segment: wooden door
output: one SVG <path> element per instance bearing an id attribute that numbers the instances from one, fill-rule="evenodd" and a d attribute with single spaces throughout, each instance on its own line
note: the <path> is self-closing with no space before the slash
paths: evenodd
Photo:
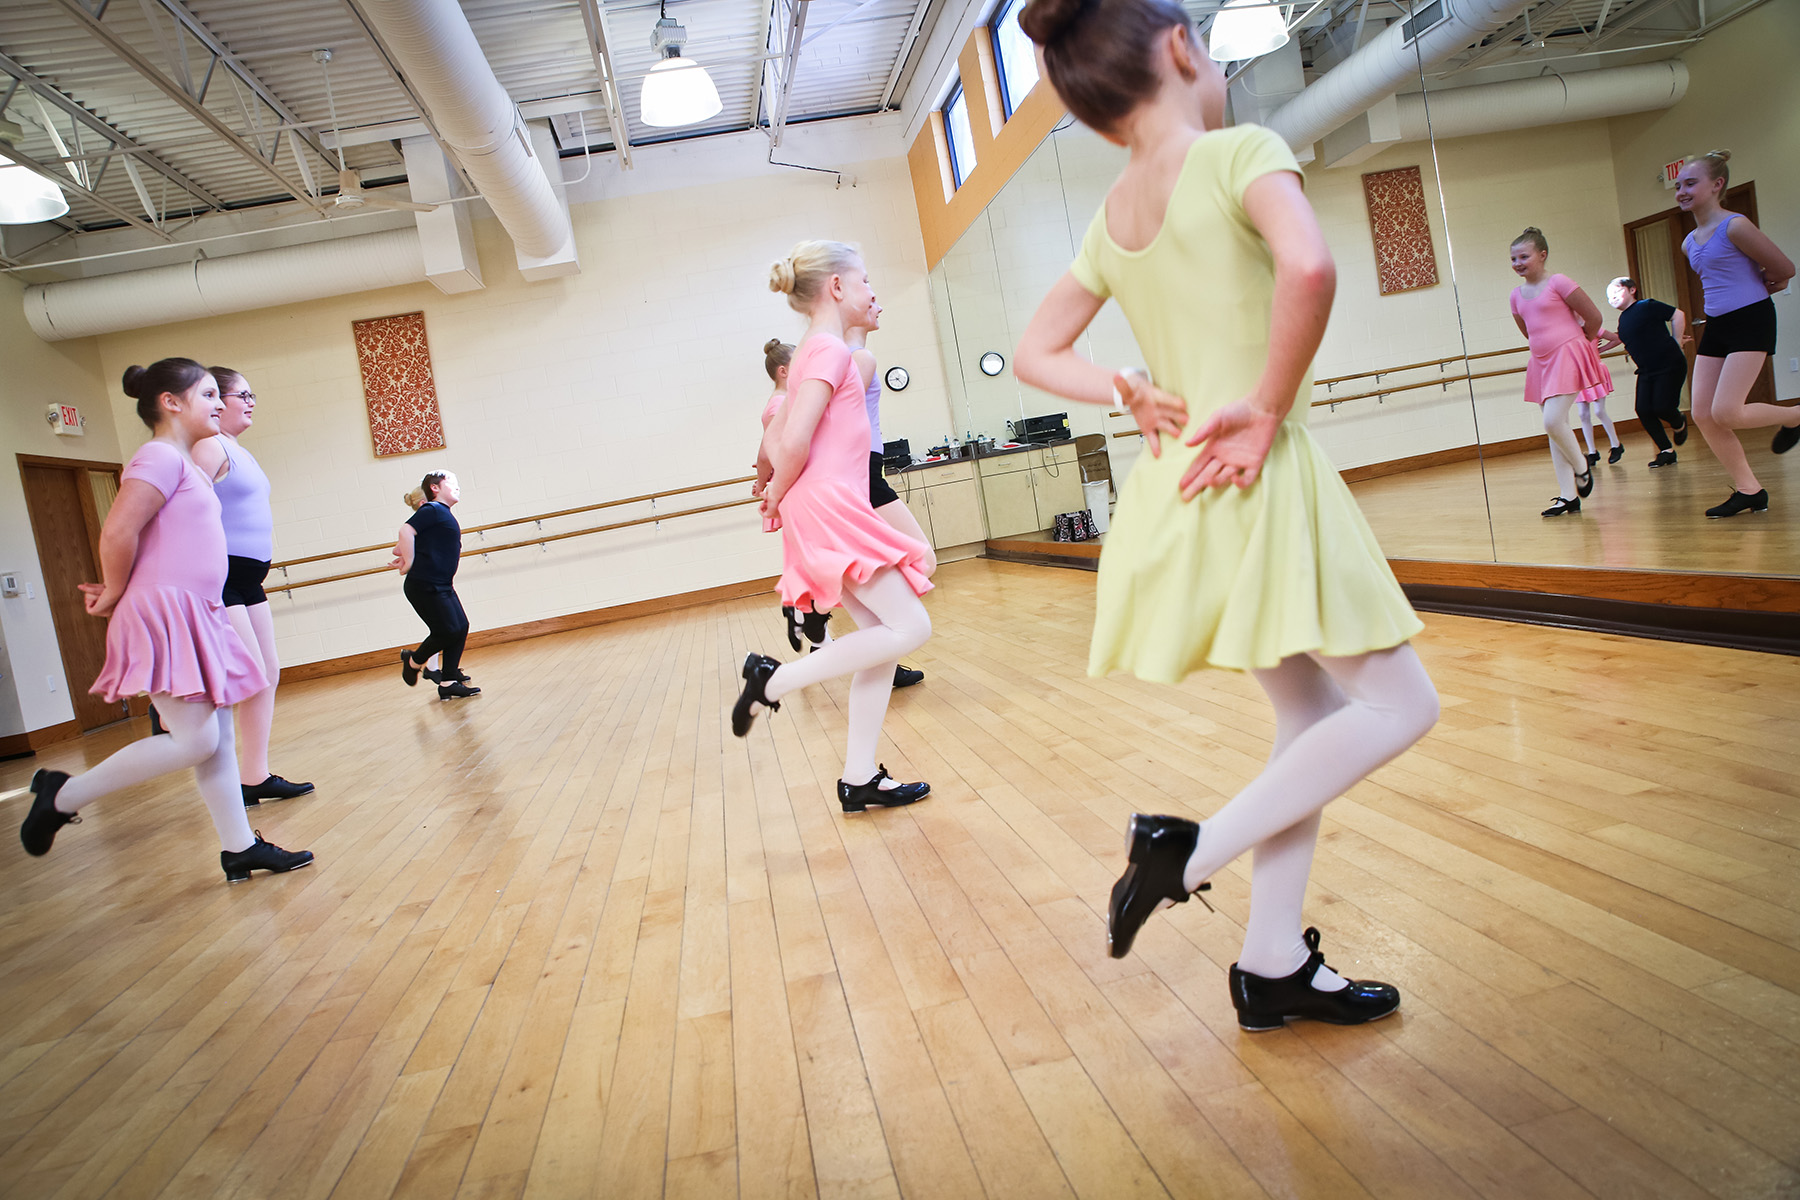
<path id="1" fill-rule="evenodd" d="M 1625 224 L 1624 233 L 1630 276 L 1640 283 L 1639 296 L 1660 299 L 1688 313 L 1696 347 L 1705 328 L 1704 289 L 1697 273 L 1692 270 L 1681 248 L 1683 240 L 1697 225 L 1692 216 L 1676 207 Z M 1754 182 L 1745 182 L 1727 189 L 1724 207 L 1759 224 Z M 1765 360 L 1761 373 L 1747 398 L 1747 402 L 1775 403 L 1776 399 L 1772 357 Z M 1673 280 L 1674 298 L 1662 293 Z"/>
<path id="2" fill-rule="evenodd" d="M 98 581 L 98 538 L 101 519 L 96 492 L 105 497 L 116 491 L 118 466 L 20 455 L 20 468 L 27 506 L 75 716 L 83 731 L 105 725 L 129 716 L 128 704 L 108 703 L 86 691 L 104 665 L 106 621 L 87 615 L 77 584 Z M 104 475 L 106 484 L 97 490 L 89 475 Z"/>

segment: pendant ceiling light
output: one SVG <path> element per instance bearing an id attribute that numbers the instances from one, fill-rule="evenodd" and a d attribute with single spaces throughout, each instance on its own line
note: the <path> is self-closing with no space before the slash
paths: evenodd
<path id="1" fill-rule="evenodd" d="M 1278 5 L 1267 0 L 1229 0 L 1214 16 L 1209 34 L 1209 55 L 1214 61 L 1225 62 L 1250 60 L 1272 52 L 1286 44 L 1289 38 L 1286 22 Z"/>
<path id="2" fill-rule="evenodd" d="M 643 123 L 653 127 L 675 127 L 695 124 L 708 119 L 722 111 L 722 103 L 716 87 L 705 69 L 699 63 L 680 55 L 688 37 L 685 29 L 666 14 L 666 6 L 652 33 L 652 48 L 662 57 L 641 84 L 640 116 Z"/>
<path id="3" fill-rule="evenodd" d="M 0 123 L 0 225 L 31 224 L 51 220 L 67 213 L 69 209 L 65 196 L 56 183 L 15 162 L 5 154 L 22 134 L 22 127 L 9 121 Z"/>

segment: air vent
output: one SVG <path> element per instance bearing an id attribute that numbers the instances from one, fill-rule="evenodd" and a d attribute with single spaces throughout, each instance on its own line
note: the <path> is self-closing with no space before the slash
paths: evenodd
<path id="1" fill-rule="evenodd" d="M 1451 15 L 1447 0 L 1432 0 L 1403 24 L 1403 44 L 1411 45 L 1417 38 L 1449 20 Z"/>

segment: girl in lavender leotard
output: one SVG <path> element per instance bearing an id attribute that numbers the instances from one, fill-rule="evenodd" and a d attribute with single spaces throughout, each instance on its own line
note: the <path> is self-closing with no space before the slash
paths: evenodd
<path id="1" fill-rule="evenodd" d="M 871 448 L 869 464 L 870 499 L 876 513 L 902 534 L 927 546 L 924 569 L 928 576 L 935 573 L 937 562 L 929 541 L 911 511 L 887 482 L 884 473 L 884 444 L 880 421 L 881 384 L 876 357 L 866 347 L 868 334 L 879 329 L 881 305 L 871 305 L 866 322 L 846 331 L 846 341 L 865 386 L 864 404 L 871 430 Z M 920 683 L 924 677 L 923 671 L 897 664 L 893 687 L 901 688 Z"/>
<path id="2" fill-rule="evenodd" d="M 252 425 L 256 399 L 242 373 L 218 365 L 208 369 L 218 383 L 224 407 L 218 436 L 196 443 L 193 454 L 196 466 L 211 478 L 221 506 L 229 565 L 222 597 L 227 617 L 245 646 L 261 660 L 268 686 L 237 706 L 240 783 L 246 807 L 267 800 L 285 800 L 313 792 L 311 782 L 291 782 L 271 772 L 268 764 L 270 736 L 280 669 L 269 602 L 262 585 L 271 566 L 273 530 L 269 480 L 254 457 L 238 443 L 238 437 Z"/>
<path id="3" fill-rule="evenodd" d="M 1719 150 L 1688 160 L 1677 182 L 1677 204 L 1696 219 L 1696 227 L 1683 242 L 1683 251 L 1702 281 L 1706 322 L 1695 360 L 1691 393 L 1691 414 L 1713 452 L 1732 479 L 1734 491 L 1726 501 L 1705 511 L 1708 518 L 1726 518 L 1745 512 L 1766 512 L 1769 497 L 1751 468 L 1736 434 L 1738 429 L 1780 426 L 1770 448 L 1783 454 L 1800 441 L 1800 409 L 1745 401 L 1776 343 L 1776 312 L 1770 294 L 1783 290 L 1796 271 L 1793 262 L 1747 218 L 1722 208 L 1728 181 L 1729 151 Z"/>
<path id="4" fill-rule="evenodd" d="M 865 386 L 844 340 L 845 331 L 865 321 L 875 298 L 860 254 L 841 242 L 808 241 L 771 269 L 770 289 L 789 295 L 789 305 L 812 321 L 789 367 L 789 394 L 765 432 L 764 442 L 773 472 L 763 497 L 763 513 L 781 521 L 784 567 L 778 589 L 784 604 L 823 611 L 843 602 L 859 629 L 788 665 L 752 652 L 743 665 L 744 687 L 732 710 L 733 733 L 745 737 L 757 713 L 799 688 L 851 673 L 845 769 L 838 786 L 838 800 L 846 813 L 913 803 L 930 792 L 925 783 L 897 784 L 874 759 L 898 659 L 925 642 L 931 622 L 919 597 L 932 587 L 924 569 L 928 548 L 882 521 L 870 503 L 867 482 L 870 430 L 863 401 Z"/>
<path id="5" fill-rule="evenodd" d="M 175 770 L 191 767 L 221 843 L 220 863 L 229 882 L 247 880 L 254 869 L 283 873 L 314 861 L 310 851 L 288 852 L 263 840 L 244 819 L 230 707 L 268 688 L 261 666 L 232 628 L 219 599 L 227 571 L 226 541 L 214 488 L 191 458 L 195 443 L 218 435 L 222 405 L 213 376 L 191 359 L 173 358 L 124 372 L 124 389 L 154 435 L 127 464 L 99 540 L 103 584 L 81 584 L 88 613 L 108 618 L 106 663 L 91 690 L 109 701 L 149 693 L 169 733 L 131 743 L 79 776 L 44 768 L 33 775 L 33 801 L 20 829 L 21 842 L 31 856 L 47 854 L 58 831 L 92 801 Z"/>

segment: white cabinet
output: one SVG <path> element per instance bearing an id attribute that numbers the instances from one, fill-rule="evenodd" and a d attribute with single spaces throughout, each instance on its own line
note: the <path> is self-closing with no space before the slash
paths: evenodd
<path id="1" fill-rule="evenodd" d="M 1002 538 L 1051 529 L 1058 514 L 1079 510 L 1085 506 L 1075 444 L 1070 444 L 992 456 L 978 460 L 981 495 L 987 518 L 989 538 Z"/>
<path id="2" fill-rule="evenodd" d="M 985 536 L 974 464 L 965 462 L 911 470 L 887 477 L 889 483 L 901 497 L 934 548 L 944 548 L 982 541 Z"/>

